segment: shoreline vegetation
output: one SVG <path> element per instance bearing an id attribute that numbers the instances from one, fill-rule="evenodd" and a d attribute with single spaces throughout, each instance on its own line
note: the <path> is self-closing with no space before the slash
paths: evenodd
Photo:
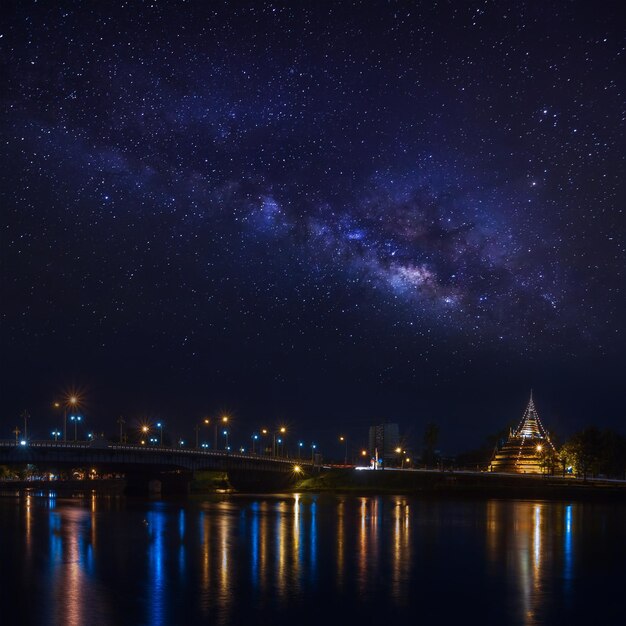
<path id="1" fill-rule="evenodd" d="M 518 475 L 514 474 L 427 470 L 406 472 L 389 469 L 380 471 L 344 469 L 325 469 L 316 474 L 303 478 L 286 491 L 312 493 L 335 493 L 361 495 L 411 495 L 422 497 L 496 498 L 609 501 L 626 503 L 626 481 L 602 480 L 585 480 L 578 478 L 541 475 Z M 37 492 L 56 491 L 62 496 L 88 492 L 94 492 L 105 495 L 123 495 L 126 482 L 123 478 L 97 480 L 20 481 L 14 480 L 0 481 L 0 495 L 11 495 L 26 490 Z M 189 486 L 189 494 L 195 496 L 223 493 L 237 493 L 230 485 L 224 472 L 198 472 Z"/>
<path id="2" fill-rule="evenodd" d="M 297 486 L 297 491 L 334 492 L 370 494 L 409 494 L 421 496 L 487 497 L 508 498 L 609 500 L 626 502 L 626 481 L 600 480 L 585 480 L 578 478 L 531 474 L 522 475 L 498 473 L 427 470 L 406 472 L 389 469 L 381 471 L 350 471 L 332 469 L 304 479 Z"/>

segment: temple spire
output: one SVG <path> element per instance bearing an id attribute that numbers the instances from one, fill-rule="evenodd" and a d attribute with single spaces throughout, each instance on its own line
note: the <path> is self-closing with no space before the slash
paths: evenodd
<path id="1" fill-rule="evenodd" d="M 515 432 L 515 436 L 522 437 L 543 438 L 544 436 L 534 404 L 532 390 L 531 388 L 529 401 L 520 423 Z"/>

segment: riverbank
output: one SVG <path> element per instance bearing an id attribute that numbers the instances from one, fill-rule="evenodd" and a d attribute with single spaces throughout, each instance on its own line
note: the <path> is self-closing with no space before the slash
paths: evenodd
<path id="1" fill-rule="evenodd" d="M 62 496 L 95 492 L 99 494 L 122 495 L 126 493 L 127 482 L 125 478 L 112 478 L 108 479 L 58 480 L 6 480 L 0 481 L 0 496 L 11 496 L 27 490 L 35 493 L 52 491 Z M 198 471 L 189 484 L 189 494 L 204 494 L 221 493 L 233 491 L 225 472 L 209 471 Z"/>
<path id="2" fill-rule="evenodd" d="M 549 476 L 467 472 L 433 471 L 405 471 L 388 469 L 383 471 L 357 470 L 351 468 L 323 470 L 296 483 L 287 491 L 318 493 L 351 493 L 357 495 L 379 495 L 404 494 L 425 497 L 542 499 L 547 500 L 572 500 L 626 503 L 626 481 L 587 480 Z M 124 495 L 126 485 L 125 478 L 100 480 L 34 481 L 0 481 L 0 496 L 14 496 L 27 490 L 34 493 L 53 492 L 61 496 L 82 495 L 93 492 L 106 495 Z M 204 495 L 235 492 L 228 480 L 227 474 L 220 472 L 199 472 L 189 485 L 188 495 Z"/>
<path id="3" fill-rule="evenodd" d="M 426 496 L 485 497 L 563 500 L 564 499 L 626 502 L 626 481 L 614 481 L 584 480 L 571 477 L 564 478 L 552 476 L 467 472 L 433 471 L 410 471 L 392 470 L 378 471 L 346 469 L 330 469 L 302 480 L 296 485 L 295 490 L 313 492 L 343 492 L 368 494 L 379 494 L 402 493 Z"/>
<path id="4" fill-rule="evenodd" d="M 5 496 L 9 496 L 17 494 L 26 490 L 34 492 L 48 492 L 52 491 L 60 495 L 65 496 L 95 492 L 102 494 L 119 495 L 123 494 L 126 483 L 125 479 L 121 478 L 114 479 L 78 480 L 26 481 L 11 480 L 0 481 L 0 495 Z"/>

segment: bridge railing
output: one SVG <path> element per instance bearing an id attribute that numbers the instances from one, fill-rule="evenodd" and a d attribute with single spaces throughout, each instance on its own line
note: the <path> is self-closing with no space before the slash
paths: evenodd
<path id="1" fill-rule="evenodd" d="M 151 446 L 105 442 L 101 440 L 81 442 L 52 441 L 44 440 L 31 440 L 23 444 L 12 440 L 0 440 L 0 448 L 30 448 L 67 449 L 100 450 L 134 452 L 149 454 L 179 454 L 204 457 L 227 457 L 251 460 L 264 460 L 287 464 L 312 465 L 312 461 L 305 459 L 299 459 L 257 454 L 244 453 L 214 450 L 204 450 L 195 448 Z"/>

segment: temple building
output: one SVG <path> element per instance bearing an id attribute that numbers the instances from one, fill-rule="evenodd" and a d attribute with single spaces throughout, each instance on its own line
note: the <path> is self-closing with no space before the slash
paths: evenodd
<path id="1" fill-rule="evenodd" d="M 517 428 L 511 431 L 505 444 L 500 448 L 495 450 L 489 469 L 494 472 L 521 473 L 545 473 L 545 459 L 549 451 L 556 451 L 546 431 L 541 423 L 533 402 L 532 391 L 531 393 L 529 403 Z"/>

